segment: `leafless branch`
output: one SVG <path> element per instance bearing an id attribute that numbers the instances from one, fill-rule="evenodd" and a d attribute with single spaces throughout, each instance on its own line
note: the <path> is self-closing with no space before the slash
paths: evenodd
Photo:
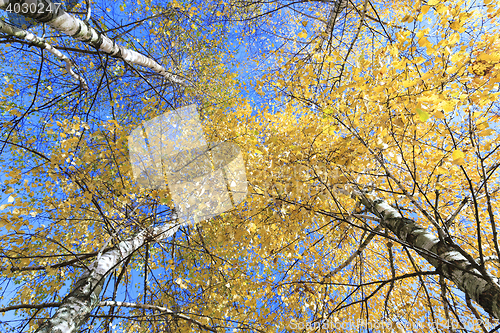
<path id="1" fill-rule="evenodd" d="M 2 20 L 0 20 L 0 31 L 9 35 L 15 37 L 25 40 L 32 43 L 37 46 L 48 51 L 60 60 L 65 62 L 65 67 L 67 71 L 71 76 L 79 81 L 82 87 L 86 91 L 88 91 L 88 87 L 86 81 L 79 75 L 74 72 L 72 68 L 72 64 L 69 58 L 64 55 L 60 51 L 53 47 L 42 38 L 38 37 L 31 33 L 25 30 L 16 27 L 9 24 Z"/>
<path id="2" fill-rule="evenodd" d="M 184 314 L 175 312 L 165 307 L 158 306 L 145 304 L 131 303 L 127 302 L 111 301 L 101 301 L 98 306 L 109 306 L 126 307 L 142 309 L 159 311 L 167 314 L 172 315 L 178 318 L 184 319 L 205 329 L 216 333 L 216 330 Z"/>

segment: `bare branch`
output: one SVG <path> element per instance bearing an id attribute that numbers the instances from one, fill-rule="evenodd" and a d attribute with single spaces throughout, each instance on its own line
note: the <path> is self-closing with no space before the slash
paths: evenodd
<path id="1" fill-rule="evenodd" d="M 41 309 L 51 307 L 57 307 L 61 305 L 61 303 L 59 302 L 52 302 L 52 303 L 32 304 L 22 304 L 9 306 L 2 308 L 0 308 L 0 313 L 1 313 L 14 310 L 23 309 Z"/>
<path id="2" fill-rule="evenodd" d="M 460 213 L 463 208 L 467 203 L 469 201 L 469 197 L 465 197 L 467 198 L 464 198 L 455 212 L 453 213 L 445 220 L 444 224 L 446 228 L 449 228 L 451 224 L 459 213 Z"/>
<path id="3" fill-rule="evenodd" d="M 18 28 L 7 23 L 0 19 L 0 31 L 9 35 L 15 37 L 28 41 L 40 48 L 48 51 L 60 60 L 65 62 L 65 67 L 69 74 L 74 78 L 79 81 L 82 87 L 86 91 L 88 91 L 88 87 L 86 81 L 79 75 L 74 72 L 72 68 L 72 64 L 69 58 L 53 47 L 42 38 L 38 37 L 31 33 L 25 30 Z"/>
<path id="4" fill-rule="evenodd" d="M 484 323 L 479 313 L 472 304 L 471 300 L 470 302 L 470 298 L 466 293 L 466 302 L 469 309 L 471 310 L 478 321 L 484 333 L 487 333 L 488 331 L 484 325 Z"/>
<path id="5" fill-rule="evenodd" d="M 494 255 L 490 255 L 492 256 L 487 256 L 483 258 L 483 261 L 486 262 L 491 261 L 498 260 L 498 257 Z M 477 257 L 476 262 L 480 263 L 480 258 L 478 258 Z"/>
<path id="6" fill-rule="evenodd" d="M 69 14 L 63 10 L 61 6 L 57 6 L 49 0 L 44 0 L 45 6 L 34 13 L 29 12 L 25 13 L 19 13 L 25 16 L 47 24 L 54 29 L 65 34 L 88 44 L 113 57 L 120 58 L 129 63 L 149 68 L 163 76 L 171 82 L 186 87 L 191 85 L 187 79 L 172 73 L 159 64 L 153 59 L 135 51 L 122 47 L 106 36 L 93 28 L 87 23 Z M 0 9 L 5 10 L 9 4 L 13 4 L 14 0 L 0 0 Z M 14 1 L 22 5 L 26 3 L 29 7 L 30 2 L 26 0 Z"/>
<path id="7" fill-rule="evenodd" d="M 171 315 L 175 316 L 175 317 L 184 319 L 205 329 L 216 333 L 216 330 L 188 316 L 184 314 L 175 312 L 165 307 L 158 306 L 145 304 L 131 303 L 127 302 L 111 301 L 101 301 L 98 306 L 109 306 L 124 307 L 128 307 L 149 310 L 154 310 L 162 312 Z"/>
<path id="8" fill-rule="evenodd" d="M 343 263 L 325 276 L 323 280 L 324 282 L 324 280 L 333 276 L 339 272 L 344 268 L 350 264 L 355 258 L 361 254 L 361 253 L 366 247 L 374 237 L 376 234 L 382 227 L 383 226 L 379 225 L 374 229 L 374 231 L 369 234 L 365 240 L 354 253 L 352 253 L 350 257 Z"/>

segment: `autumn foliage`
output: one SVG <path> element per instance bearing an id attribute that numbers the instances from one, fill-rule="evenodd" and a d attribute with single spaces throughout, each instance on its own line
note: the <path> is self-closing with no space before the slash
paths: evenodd
<path id="1" fill-rule="evenodd" d="M 142 189 L 133 179 L 126 137 L 143 122 L 191 102 L 198 105 L 207 141 L 236 143 L 244 155 L 249 192 L 247 198 L 232 211 L 178 230 L 166 239 L 152 232 L 144 242 L 95 282 L 103 290 L 87 298 L 91 308 L 77 330 L 84 332 L 106 332 L 110 326 L 130 332 L 187 332 L 191 331 L 292 332 L 323 323 L 356 323 L 362 332 L 370 323 L 385 323 L 381 331 L 440 331 L 469 325 L 470 331 L 487 331 L 497 327 L 500 297 L 483 300 L 500 290 L 498 236 L 500 143 L 498 139 L 500 51 L 498 23 L 500 8 L 495 1 L 293 2 L 234 1 L 201 3 L 185 1 L 156 2 L 142 1 L 111 4 L 91 1 L 92 25 L 112 39 L 155 60 L 170 73 L 190 84 L 183 85 L 146 67 L 110 57 L 68 37 L 47 34 L 45 41 L 69 55 L 77 73 L 86 80 L 88 91 L 45 52 L 14 35 L 3 39 L 0 53 L 4 84 L 0 98 L 2 203 L 1 208 L 0 264 L 4 331 L 35 331 L 45 324 L 99 258 L 137 236 L 176 222 L 169 189 Z M 127 17 L 133 29 L 118 21 Z M 477 294 L 463 292 L 471 285 Z M 41 37 L 42 25 L 33 28 Z M 84 3 L 73 9 L 84 11 Z"/>

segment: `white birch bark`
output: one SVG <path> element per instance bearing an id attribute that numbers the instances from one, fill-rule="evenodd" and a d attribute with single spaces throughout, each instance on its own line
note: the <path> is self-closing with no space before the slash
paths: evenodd
<path id="1" fill-rule="evenodd" d="M 39 327 L 36 333 L 73 333 L 78 331 L 88 318 L 91 312 L 100 302 L 100 293 L 106 277 L 122 263 L 125 259 L 131 255 L 148 241 L 157 242 L 161 240 L 172 236 L 182 224 L 168 224 L 160 227 L 145 229 L 134 237 L 130 239 L 120 242 L 115 248 L 104 253 L 96 259 L 85 273 L 79 278 L 74 287 L 64 299 L 52 318 Z"/>
<path id="2" fill-rule="evenodd" d="M 385 200 L 378 198 L 373 194 L 365 194 L 358 192 L 354 192 L 352 197 L 357 197 L 369 211 L 383 219 L 382 223 L 390 229 L 400 240 L 405 242 L 417 249 L 427 250 L 419 253 L 445 277 L 454 283 L 457 287 L 480 305 L 486 312 L 499 319 L 500 319 L 500 290 L 499 279 L 487 273 L 486 277 L 480 277 L 477 275 L 484 276 L 478 269 L 474 268 L 469 260 L 452 246 L 446 242 L 440 240 L 435 236 L 420 226 L 414 221 L 404 217 L 394 208 L 389 205 Z"/>
<path id="3" fill-rule="evenodd" d="M 168 71 L 154 60 L 144 55 L 116 44 L 113 40 L 95 30 L 87 23 L 65 12 L 61 6 L 56 6 L 51 0 L 0 0 L 0 9 L 5 10 L 14 8 L 14 4 L 19 4 L 21 9 L 25 3 L 28 8 L 36 8 L 35 12 L 21 12 L 17 14 L 37 20 L 36 21 L 45 23 L 54 29 L 78 40 L 82 41 L 111 56 L 122 59 L 126 62 L 149 68 L 163 76 L 171 82 L 183 86 L 189 86 L 188 81 L 180 76 L 173 74 Z"/>
<path id="4" fill-rule="evenodd" d="M 7 34 L 14 37 L 20 38 L 32 43 L 41 48 L 46 50 L 65 63 L 65 67 L 68 73 L 74 78 L 79 81 L 82 87 L 86 91 L 88 91 L 88 86 L 85 80 L 81 76 L 74 72 L 72 68 L 72 64 L 69 58 L 53 47 L 42 38 L 38 37 L 31 33 L 25 30 L 18 28 L 7 23 L 0 19 L 0 32 Z"/>

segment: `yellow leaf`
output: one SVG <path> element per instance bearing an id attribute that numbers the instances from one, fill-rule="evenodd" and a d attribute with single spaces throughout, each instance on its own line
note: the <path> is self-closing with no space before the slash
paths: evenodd
<path id="1" fill-rule="evenodd" d="M 441 190 L 446 189 L 446 186 L 442 185 L 444 184 L 438 183 L 437 183 L 435 187 L 436 190 Z"/>
<path id="2" fill-rule="evenodd" d="M 427 112 L 419 108 L 417 108 L 416 111 L 418 115 L 420 121 L 424 122 L 428 120 L 430 116 L 429 115 Z"/>
<path id="3" fill-rule="evenodd" d="M 8 203 L 11 203 L 15 201 L 13 200 L 15 200 L 13 196 L 12 195 L 8 197 Z"/>
<path id="4" fill-rule="evenodd" d="M 418 42 L 420 46 L 424 47 L 430 45 L 430 43 L 428 39 L 424 36 L 420 38 Z"/>
<path id="5" fill-rule="evenodd" d="M 448 39 L 448 44 L 451 45 L 456 44 L 460 39 L 460 35 L 457 33 L 455 33 L 451 35 Z M 460 25 L 459 24 L 459 28 L 456 29 L 459 29 L 460 27 Z M 456 30 L 455 28 L 454 30 Z"/>
<path id="6" fill-rule="evenodd" d="M 405 15 L 407 16 L 403 17 L 402 22 L 406 22 L 410 23 L 414 20 L 413 19 L 411 15 Z"/>
<path id="7" fill-rule="evenodd" d="M 444 119 L 444 113 L 441 111 L 436 111 L 434 114 L 435 117 L 439 119 Z"/>
<path id="8" fill-rule="evenodd" d="M 441 167 L 437 167 L 436 170 L 436 174 L 446 174 L 448 172 L 445 168 Z"/>
<path id="9" fill-rule="evenodd" d="M 416 85 L 417 81 L 413 80 L 406 80 L 402 82 L 402 85 L 406 88 L 411 87 L 415 85 Z"/>
<path id="10" fill-rule="evenodd" d="M 453 21 L 450 25 L 450 28 L 456 31 L 458 31 L 461 27 L 460 22 L 457 20 Z"/>
<path id="11" fill-rule="evenodd" d="M 7 96 L 14 96 L 14 92 L 15 94 L 13 87 L 12 83 L 11 85 L 10 83 L 5 90 Z"/>
<path id="12" fill-rule="evenodd" d="M 313 127 L 309 127 L 303 130 L 304 134 L 308 134 L 315 133 L 316 129 Z"/>
<path id="13" fill-rule="evenodd" d="M 452 154 L 453 163 L 458 165 L 462 165 L 464 163 L 464 159 L 465 155 L 462 151 L 458 150 L 455 150 Z"/>
<path id="14" fill-rule="evenodd" d="M 498 62 L 500 59 L 500 55 L 496 53 L 483 53 L 479 55 L 477 59 L 480 60 L 482 60 L 490 62 Z"/>
<path id="15" fill-rule="evenodd" d="M 479 133 L 480 136 L 488 136 L 494 133 L 493 129 L 489 128 L 491 129 L 487 129 L 480 132 Z"/>
<path id="16" fill-rule="evenodd" d="M 301 31 L 298 35 L 298 37 L 302 38 L 306 38 L 307 36 L 307 32 L 303 30 L 304 31 Z"/>

